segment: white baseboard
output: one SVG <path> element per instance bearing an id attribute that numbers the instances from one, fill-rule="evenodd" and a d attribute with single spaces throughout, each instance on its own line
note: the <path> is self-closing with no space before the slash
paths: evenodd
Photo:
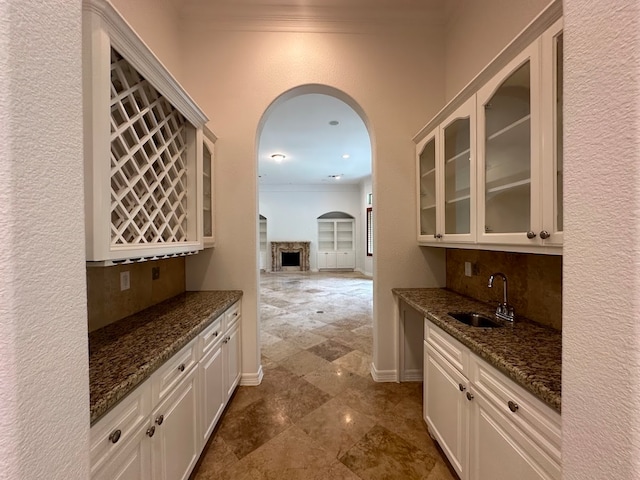
<path id="1" fill-rule="evenodd" d="M 242 386 L 259 386 L 263 378 L 264 373 L 261 364 L 260 366 L 257 373 L 243 373 L 241 377 L 240 384 Z"/>
<path id="2" fill-rule="evenodd" d="M 396 370 L 377 370 L 373 362 L 372 361 L 370 370 L 372 378 L 376 382 L 382 382 L 380 383 L 389 382 L 398 382 L 398 375 Z"/>
<path id="3" fill-rule="evenodd" d="M 402 382 L 419 382 L 423 381 L 424 378 L 422 369 L 416 369 L 414 370 L 409 370 L 405 371 L 402 377 Z"/>
<path id="4" fill-rule="evenodd" d="M 372 278 L 373 278 L 373 273 L 364 271 L 363 269 L 359 268 L 357 268 L 356 271 L 367 277 Z"/>

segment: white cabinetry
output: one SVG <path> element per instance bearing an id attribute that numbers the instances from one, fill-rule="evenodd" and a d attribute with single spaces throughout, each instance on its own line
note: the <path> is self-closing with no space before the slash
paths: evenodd
<path id="1" fill-rule="evenodd" d="M 424 416 L 430 433 L 438 442 L 462 480 L 510 480 L 516 478 L 526 480 L 556 480 L 561 478 L 561 422 L 560 415 L 482 360 L 453 338 L 425 319 Z"/>
<path id="2" fill-rule="evenodd" d="M 318 269 L 329 269 L 333 268 L 346 269 L 355 269 L 355 223 L 353 218 L 328 219 L 318 218 L 318 246 L 317 259 Z"/>
<path id="3" fill-rule="evenodd" d="M 208 119 L 107 0 L 84 0 L 83 5 L 83 79 L 85 182 L 86 260 L 105 262 L 158 258 L 195 252 L 203 247 L 201 205 L 202 189 L 202 127 Z"/>
<path id="4" fill-rule="evenodd" d="M 469 99 L 423 140 L 417 145 L 418 185 L 419 196 L 418 207 L 418 223 L 419 241 L 427 243 L 447 241 L 454 242 L 471 242 L 475 240 L 475 193 L 476 189 L 475 146 L 476 116 L 475 95 Z"/>
<path id="5" fill-rule="evenodd" d="M 259 217 L 259 267 L 261 271 L 266 270 L 267 266 L 267 218 L 261 215 Z"/>
<path id="6" fill-rule="evenodd" d="M 203 228 L 203 242 L 205 248 L 215 247 L 215 195 L 214 172 L 215 167 L 214 156 L 215 143 L 217 138 L 206 126 L 203 130 L 203 149 L 202 176 L 203 180 L 202 207 L 203 218 L 202 222 Z"/>
<path id="7" fill-rule="evenodd" d="M 97 423 L 91 429 L 91 478 L 103 480 L 121 479 L 126 480 L 183 480 L 188 478 L 240 379 L 240 361 L 241 303 L 237 302 L 213 322 L 197 337 L 164 364 Z"/>
<path id="8" fill-rule="evenodd" d="M 561 3 L 555 0 L 532 23 L 416 136 L 417 150 L 418 242 L 423 245 L 455 246 L 464 242 L 468 247 L 542 253 L 562 253 L 563 235 L 562 87 L 563 71 Z"/>

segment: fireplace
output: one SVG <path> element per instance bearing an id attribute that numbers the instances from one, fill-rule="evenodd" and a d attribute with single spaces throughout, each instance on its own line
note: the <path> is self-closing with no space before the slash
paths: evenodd
<path id="1" fill-rule="evenodd" d="M 277 272 L 285 270 L 290 271 L 309 271 L 310 267 L 309 262 L 309 258 L 310 242 L 306 241 L 293 241 L 291 242 L 271 242 L 271 261 L 272 271 Z"/>

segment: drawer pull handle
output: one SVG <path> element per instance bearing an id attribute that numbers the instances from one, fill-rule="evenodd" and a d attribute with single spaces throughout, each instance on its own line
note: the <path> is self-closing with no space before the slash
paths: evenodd
<path id="1" fill-rule="evenodd" d="M 117 443 L 118 442 L 120 438 L 122 433 L 120 429 L 118 429 L 116 430 L 110 434 L 109 439 L 113 444 Z"/>
<path id="2" fill-rule="evenodd" d="M 229 343 L 228 342 L 228 338 L 225 338 L 222 343 L 225 344 Z"/>
<path id="3" fill-rule="evenodd" d="M 463 392 L 466 390 L 466 387 L 460 383 L 459 384 L 459 389 L 462 393 Z"/>
<path id="4" fill-rule="evenodd" d="M 508 406 L 511 411 L 511 412 L 515 412 L 519 409 L 519 405 L 516 403 L 512 401 L 508 401 Z"/>
<path id="5" fill-rule="evenodd" d="M 155 426 L 150 426 L 146 432 L 146 435 L 149 437 L 153 437 L 155 433 Z"/>
<path id="6" fill-rule="evenodd" d="M 185 365 L 184 364 L 180 364 L 180 367 L 179 365 L 178 369 L 180 372 L 184 372 L 185 368 Z"/>
<path id="7" fill-rule="evenodd" d="M 474 397 L 474 396 L 471 392 L 467 392 L 466 394 L 467 400 L 471 401 Z"/>
<path id="8" fill-rule="evenodd" d="M 214 338 L 218 336 L 219 332 L 217 331 L 215 331 L 212 335 Z"/>
<path id="9" fill-rule="evenodd" d="M 156 418 L 155 423 L 160 426 L 163 423 L 164 419 L 163 415 L 160 415 L 160 416 Z"/>
<path id="10" fill-rule="evenodd" d="M 235 312 L 233 315 L 233 317 L 237 317 L 238 316 L 238 312 Z"/>

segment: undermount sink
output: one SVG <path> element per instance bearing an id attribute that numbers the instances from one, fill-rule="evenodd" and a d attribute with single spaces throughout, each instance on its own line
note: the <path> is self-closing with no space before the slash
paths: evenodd
<path id="1" fill-rule="evenodd" d="M 503 325 L 499 322 L 484 315 L 478 313 L 472 312 L 449 312 L 448 314 L 457 320 L 470 326 L 482 328 L 493 328 L 502 327 Z"/>

